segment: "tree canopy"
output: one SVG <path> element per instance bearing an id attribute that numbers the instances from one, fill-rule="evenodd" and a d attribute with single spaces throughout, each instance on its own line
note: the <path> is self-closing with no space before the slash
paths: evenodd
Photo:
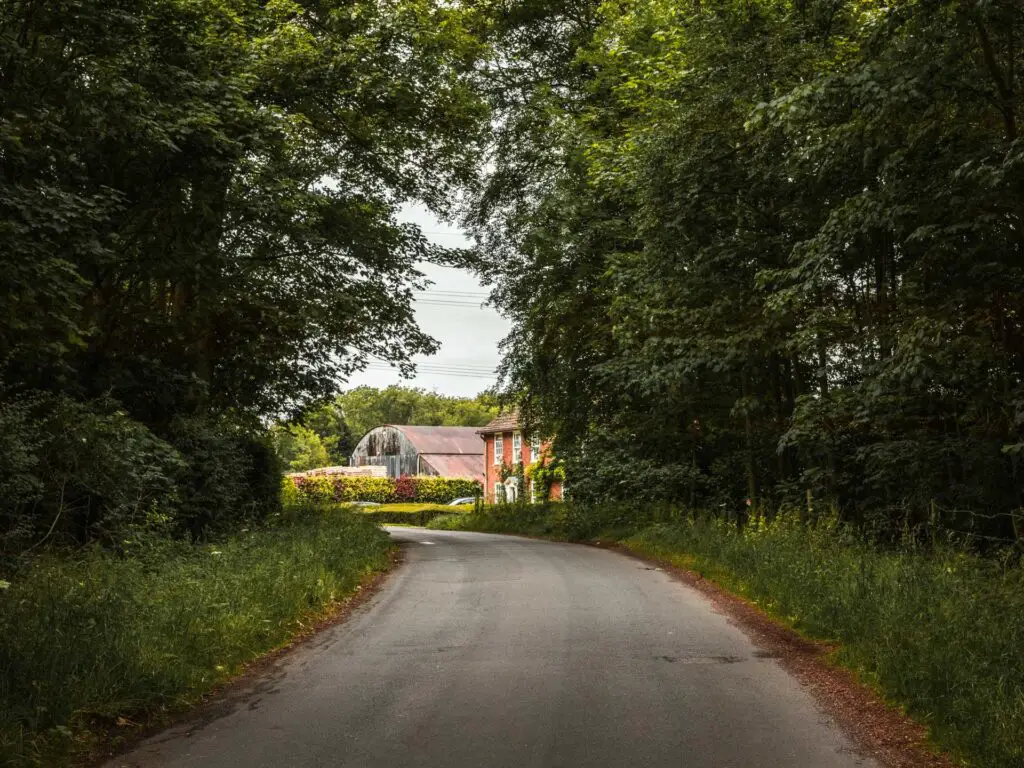
<path id="1" fill-rule="evenodd" d="M 493 30 L 492 107 L 500 117 L 494 144 L 467 218 L 479 237 L 481 265 L 495 285 L 495 300 L 515 321 L 505 347 L 505 392 L 557 438 L 578 497 L 666 498 L 698 505 L 742 509 L 744 497 L 769 508 L 803 500 L 804 492 L 835 503 L 851 519 L 915 524 L 930 517 L 977 536 L 1011 534 L 1013 510 L 1024 505 L 1020 460 L 1024 433 L 1024 266 L 1018 135 L 1021 9 L 1012 3 L 906 2 L 618 0 L 602 3 L 523 2 L 531 19 L 508 17 Z"/>
<path id="2" fill-rule="evenodd" d="M 466 12 L 435 0 L 199 0 L 88 0 L 68 6 L 37 0 L 4 3 L 0 28 L 0 360 L 6 530 L 13 541 L 29 541 L 40 528 L 86 537 L 115 509 L 129 517 L 155 506 L 207 510 L 189 526 L 199 532 L 219 513 L 234 514 L 261 501 L 241 478 L 266 460 L 260 420 L 324 399 L 371 357 L 400 364 L 437 346 L 414 322 L 410 299 L 423 280 L 417 261 L 447 262 L 453 254 L 428 243 L 417 227 L 398 223 L 395 212 L 404 201 L 420 200 L 442 214 L 472 172 L 488 112 L 472 81 L 482 43 L 467 31 Z M 127 502 L 111 500 L 118 464 L 149 467 Z M 67 441 L 98 442 L 110 456 L 87 461 L 98 476 L 88 481 Z M 205 494 L 225 476 L 240 478 L 235 491 L 217 499 Z"/>
<path id="3" fill-rule="evenodd" d="M 282 420 L 304 428 L 305 455 L 335 460 L 374 422 L 465 423 L 483 419 L 493 403 L 453 404 L 397 390 L 326 407 L 350 374 L 376 358 L 410 370 L 410 360 L 437 347 L 413 322 L 412 295 L 424 283 L 417 262 L 472 264 L 493 284 L 495 303 L 514 323 L 504 347 L 504 396 L 557 444 L 578 497 L 662 499 L 726 509 L 828 500 L 848 518 L 897 528 L 931 519 L 978 537 L 1010 535 L 1024 505 L 1024 269 L 1018 42 L 1024 11 L 1011 2 L 800 0 L 492 0 L 468 5 L 431 0 L 91 0 L 61 7 L 41 0 L 13 0 L 0 15 L 0 476 L 4 553 L 59 535 L 79 542 L 166 510 L 192 535 L 273 507 L 277 468 L 265 425 Z M 395 213 L 411 199 L 462 217 L 479 243 L 472 256 L 434 246 Z"/>

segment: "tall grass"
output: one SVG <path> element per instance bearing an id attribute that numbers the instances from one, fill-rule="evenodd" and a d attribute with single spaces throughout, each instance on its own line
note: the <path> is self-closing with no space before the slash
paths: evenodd
<path id="1" fill-rule="evenodd" d="M 284 522 L 242 533 L 218 544 L 197 546 L 162 541 L 136 557 L 121 557 L 96 549 L 69 556 L 45 555 L 17 574 L 0 594 L 0 754 L 4 765 L 53 765 L 80 748 L 84 736 L 123 717 L 144 720 L 155 712 L 181 708 L 238 671 L 242 664 L 280 645 L 331 604 L 349 595 L 370 572 L 386 567 L 389 539 L 376 525 L 358 515 L 337 509 L 294 511 Z"/>
<path id="2" fill-rule="evenodd" d="M 839 642 L 837 661 L 853 669 L 931 728 L 935 741 L 974 766 L 986 768 L 1024 768 L 1024 567 L 1013 557 L 977 557 L 953 546 L 933 542 L 925 546 L 909 538 L 900 547 L 883 548 L 870 544 L 854 532 L 827 520 L 809 526 L 790 516 L 738 529 L 714 517 L 695 519 L 667 510 L 561 505 L 544 509 L 497 508 L 478 514 L 437 519 L 432 525 L 438 527 L 522 533 L 565 539 L 616 538 L 635 551 L 671 561 L 698 572 L 759 603 L 765 610 L 810 636 Z"/>

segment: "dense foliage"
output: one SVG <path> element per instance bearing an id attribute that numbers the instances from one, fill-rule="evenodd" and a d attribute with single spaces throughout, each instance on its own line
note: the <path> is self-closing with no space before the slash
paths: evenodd
<path id="1" fill-rule="evenodd" d="M 426 476 L 387 478 L 334 475 L 299 476 L 285 479 L 284 497 L 292 497 L 293 490 L 299 492 L 295 498 L 317 503 L 365 501 L 381 504 L 390 503 L 415 502 L 445 504 L 458 498 L 482 496 L 482 487 L 478 481 L 468 479 Z"/>
<path id="2" fill-rule="evenodd" d="M 478 135 L 487 118 L 470 80 L 481 44 L 465 30 L 464 11 L 433 0 L 187 0 L 90 0 L 69 4 L 14 0 L 0 15 L 0 554 L 37 547 L 41 541 L 118 538 L 111 532 L 161 514 L 194 534 L 275 507 L 276 469 L 260 421 L 329 396 L 343 377 L 373 357 L 407 366 L 410 357 L 436 347 L 414 324 L 410 299 L 422 280 L 416 262 L 450 260 L 451 253 L 429 244 L 415 226 L 398 224 L 394 214 L 404 201 L 419 198 L 441 214 L 474 165 Z"/>
<path id="3" fill-rule="evenodd" d="M 706 507 L 770 506 L 805 497 L 837 503 L 846 518 L 898 527 L 933 518 L 978 537 L 1015 535 L 1013 511 L 1024 506 L 1024 231 L 1022 146 L 1019 135 L 1022 8 L 1017 3 L 916 0 L 895 4 L 828 0 L 532 2 L 496 22 L 491 31 L 498 54 L 488 72 L 497 133 L 488 168 L 468 217 L 482 243 L 481 261 L 515 327 L 506 343 L 506 389 L 557 441 L 575 497 L 666 498 Z"/>

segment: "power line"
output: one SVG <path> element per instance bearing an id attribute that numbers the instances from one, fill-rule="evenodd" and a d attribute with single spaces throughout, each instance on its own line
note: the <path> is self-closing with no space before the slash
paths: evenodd
<path id="1" fill-rule="evenodd" d="M 494 375 L 496 374 L 497 367 L 483 367 L 435 364 L 414 363 L 413 365 L 417 370 L 425 372 L 451 372 L 467 374 Z M 399 367 L 385 363 L 370 362 L 367 366 L 378 370 L 389 369 L 397 369 Z"/>
<path id="2" fill-rule="evenodd" d="M 415 366 L 416 372 L 423 373 L 447 373 L 488 377 L 497 375 L 495 369 L 487 370 L 475 370 L 446 367 L 436 367 L 419 365 Z M 372 364 L 367 367 L 372 370 L 401 370 L 393 366 L 381 366 Z"/>
<path id="3" fill-rule="evenodd" d="M 420 361 L 409 361 L 413 365 L 430 368 L 454 369 L 473 372 L 490 371 L 497 370 L 498 361 L 482 360 L 450 359 L 449 361 L 428 359 Z M 368 361 L 368 365 L 373 365 L 394 367 L 395 363 L 378 357 L 371 357 Z"/>
<path id="4" fill-rule="evenodd" d="M 467 378 L 484 379 L 491 380 L 497 377 L 493 374 L 488 375 L 482 374 L 477 374 L 431 371 L 417 371 L 417 373 L 430 376 Z M 370 368 L 369 370 L 380 372 L 384 372 L 384 369 L 378 369 Z M 387 369 L 393 371 L 398 373 L 397 369 Z"/>
<path id="5" fill-rule="evenodd" d="M 446 301 L 440 300 L 417 300 L 416 305 L 428 306 L 459 307 L 473 308 L 480 310 L 494 309 L 486 306 L 482 303 Z"/>
<path id="6" fill-rule="evenodd" d="M 487 297 L 490 295 L 486 292 L 480 291 L 453 291 L 433 289 L 426 289 L 418 292 L 418 295 L 424 295 L 428 294 L 433 295 L 455 296 L 478 297 Z"/>

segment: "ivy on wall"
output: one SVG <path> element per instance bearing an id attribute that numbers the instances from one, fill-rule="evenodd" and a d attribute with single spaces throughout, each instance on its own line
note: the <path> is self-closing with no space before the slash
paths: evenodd
<path id="1" fill-rule="evenodd" d="M 534 493 L 537 499 L 544 501 L 550 499 L 552 488 L 556 482 L 561 483 L 565 481 L 565 471 L 562 461 L 551 456 L 550 451 L 544 451 L 537 460 L 526 467 L 524 472 L 525 478 L 530 480 L 533 484 Z"/>

